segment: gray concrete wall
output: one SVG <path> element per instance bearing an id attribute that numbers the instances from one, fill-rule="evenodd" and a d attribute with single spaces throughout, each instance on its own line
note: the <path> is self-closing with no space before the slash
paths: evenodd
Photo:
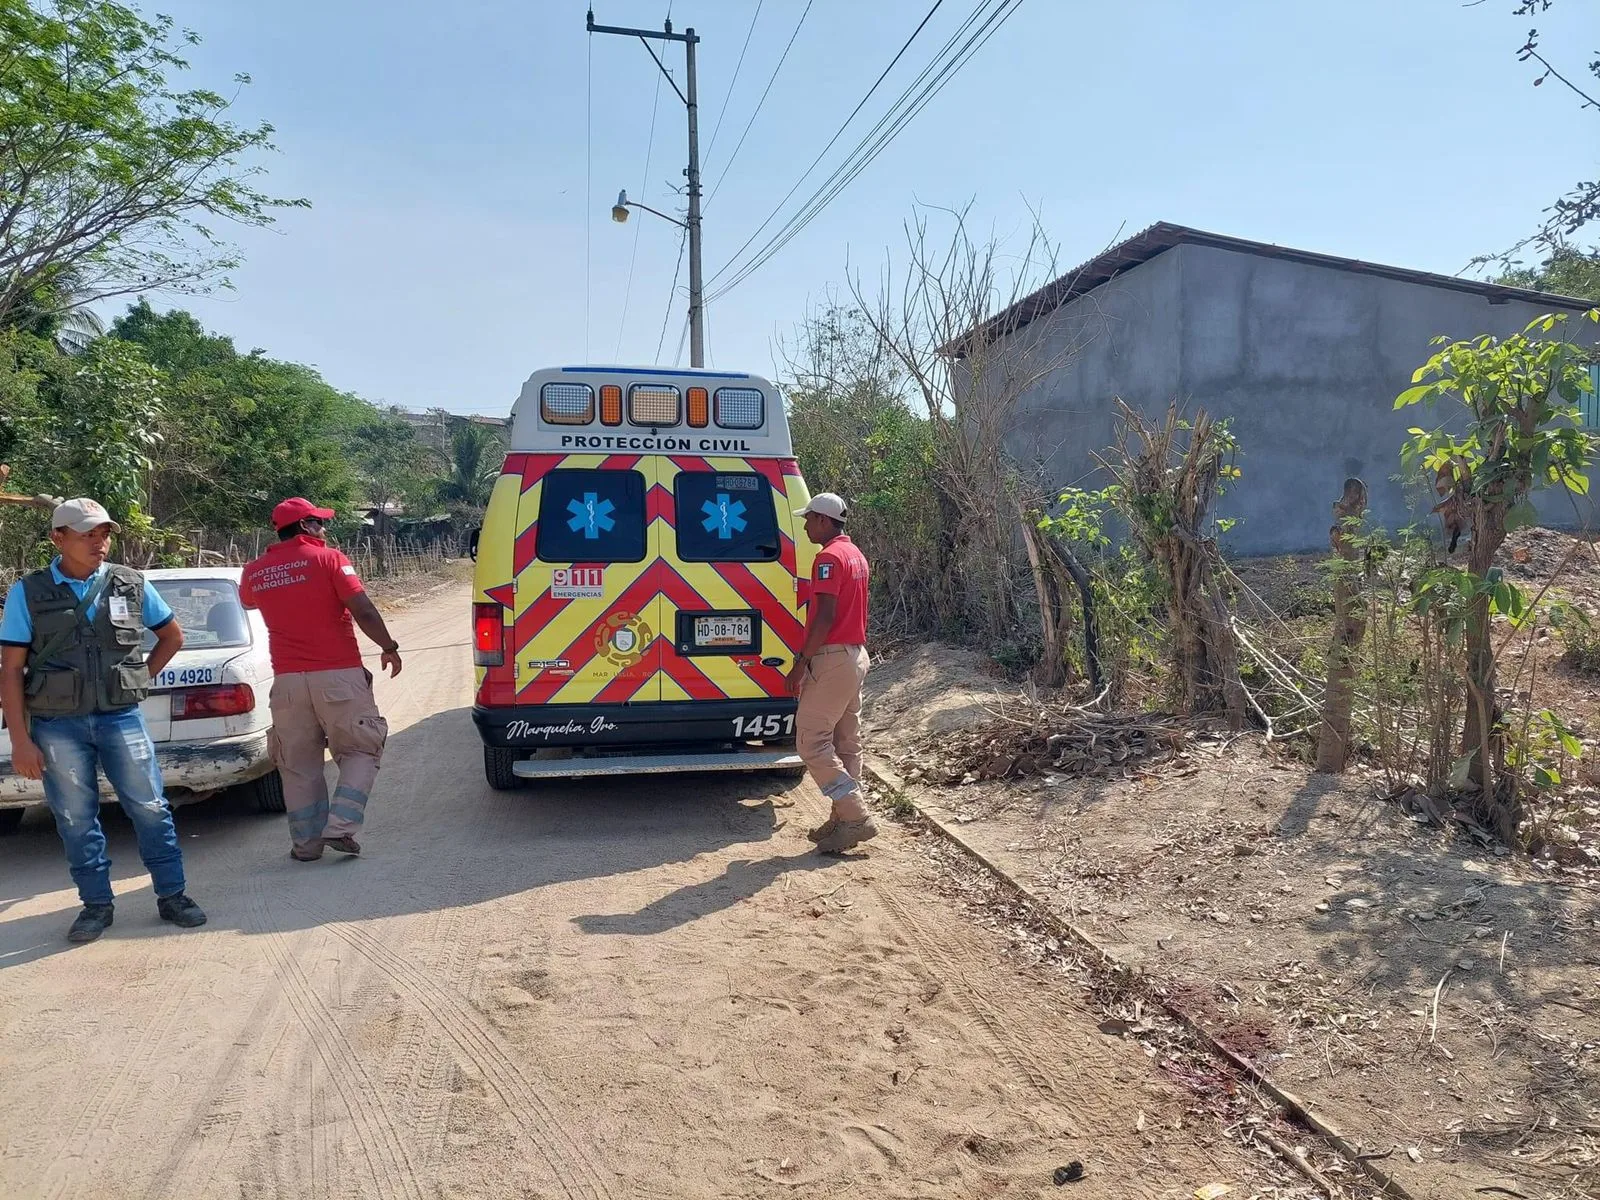
<path id="1" fill-rule="evenodd" d="M 1114 437 L 1111 399 L 1116 396 L 1149 413 L 1161 412 L 1172 398 L 1232 420 L 1244 476 L 1220 502 L 1217 515 L 1242 518 L 1222 542 L 1230 552 L 1247 555 L 1311 551 L 1326 547 L 1332 506 L 1349 474 L 1368 484 L 1374 520 L 1393 529 L 1426 512 L 1432 500 L 1396 481 L 1407 427 L 1439 425 L 1444 415 L 1416 408 L 1395 412 L 1393 402 L 1431 351 L 1430 338 L 1515 333 L 1543 310 L 1523 302 L 1495 304 L 1472 294 L 1208 247 L 1184 245 L 1164 253 L 1046 318 L 1063 332 L 1099 331 L 1072 363 L 1027 397 L 1011 440 L 1012 452 L 1026 465 L 1042 459 L 1042 473 L 1055 483 L 1100 486 L 1093 459 Z M 1544 521 L 1571 526 L 1578 520 L 1564 492 L 1535 497 Z"/>
<path id="2" fill-rule="evenodd" d="M 1165 254 L 1136 267 L 1037 323 L 1019 332 L 1012 341 L 1032 355 L 1063 364 L 1019 396 L 1007 443 L 1016 462 L 1049 489 L 1104 486 L 1107 482 L 1098 459 L 1114 442 L 1117 427 L 1115 397 L 1140 407 L 1165 402 L 1181 389 L 1181 274 L 1171 254 Z"/>

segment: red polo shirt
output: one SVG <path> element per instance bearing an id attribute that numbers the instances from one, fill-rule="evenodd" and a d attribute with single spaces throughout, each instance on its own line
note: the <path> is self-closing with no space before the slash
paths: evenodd
<path id="1" fill-rule="evenodd" d="M 270 655 L 275 674 L 352 668 L 362 665 L 352 617 L 343 601 L 365 590 L 355 570 L 344 554 L 311 535 L 302 534 L 272 546 L 244 569 L 239 591 L 242 605 L 259 610 L 268 628 Z"/>
<path id="2" fill-rule="evenodd" d="M 834 619 L 825 639 L 825 644 L 866 645 L 869 569 L 865 556 L 848 536 L 840 535 L 820 549 L 813 566 L 812 594 L 831 594 L 837 597 Z"/>

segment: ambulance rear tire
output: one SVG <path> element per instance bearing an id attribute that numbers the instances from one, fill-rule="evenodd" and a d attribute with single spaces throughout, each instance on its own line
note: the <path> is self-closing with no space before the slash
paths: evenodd
<path id="1" fill-rule="evenodd" d="M 502 791 L 513 790 L 523 786 L 524 781 L 513 772 L 513 766 L 521 757 L 516 750 L 501 747 L 485 746 L 483 750 L 485 777 L 491 788 Z"/>

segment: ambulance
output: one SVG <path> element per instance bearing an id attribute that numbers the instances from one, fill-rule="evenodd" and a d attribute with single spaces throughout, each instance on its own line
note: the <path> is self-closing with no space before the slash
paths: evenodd
<path id="1" fill-rule="evenodd" d="M 542 778 L 685 771 L 803 769 L 794 749 L 795 705 L 784 679 L 802 645 L 805 606 L 814 552 L 795 513 L 810 499 L 793 454 L 783 401 L 771 382 L 751 374 L 702 370 L 575 366 L 539 370 L 526 381 L 512 410 L 511 443 L 478 538 L 472 618 L 476 689 L 473 718 L 481 737 L 486 779 L 497 790 Z"/>

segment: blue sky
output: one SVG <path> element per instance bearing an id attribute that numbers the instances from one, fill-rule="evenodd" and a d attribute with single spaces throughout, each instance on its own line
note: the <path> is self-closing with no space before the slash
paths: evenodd
<path id="1" fill-rule="evenodd" d="M 1467 7 L 1459 0 L 1127 0 L 1115 5 L 1025 0 L 1007 24 L 868 169 L 780 254 L 709 310 L 711 364 L 772 373 L 778 340 L 846 277 L 846 262 L 870 267 L 899 252 L 914 204 L 972 205 L 978 228 L 1014 236 L 1038 208 L 1066 267 L 1158 219 L 1330 253 L 1450 273 L 1528 233 L 1554 196 L 1595 169 L 1597 119 L 1553 83 L 1537 88 L 1514 56 L 1529 23 L 1502 0 Z M 195 82 L 224 88 L 235 71 L 252 75 L 235 108 L 240 120 L 271 120 L 280 152 L 266 159 L 271 191 L 310 198 L 314 207 L 233 239 L 246 255 L 232 291 L 205 298 L 152 298 L 185 307 L 244 347 L 316 365 L 333 384 L 381 403 L 503 414 L 534 368 L 577 361 L 657 362 L 674 361 L 684 323 L 684 296 L 670 296 L 679 231 L 646 213 L 619 227 L 608 216 L 617 191 L 673 212 L 687 150 L 683 108 L 636 40 L 586 35 L 583 0 L 467 0 L 427 2 L 164 0 L 158 7 L 204 37 L 190 55 Z M 756 0 L 672 0 L 673 25 L 700 33 L 700 90 L 706 190 L 727 174 L 704 216 L 708 276 L 766 219 L 927 11 L 932 0 L 815 0 L 735 162 L 727 160 L 804 9 L 804 0 L 763 0 L 739 78 L 731 80 Z M 948 0 L 784 216 L 808 195 L 973 9 L 976 0 Z M 1547 47 L 1578 69 L 1600 42 L 1600 11 L 1587 0 L 1567 0 L 1540 20 Z M 660 27 L 668 0 L 596 0 L 597 22 Z M 661 47 L 681 78 L 682 46 Z"/>

